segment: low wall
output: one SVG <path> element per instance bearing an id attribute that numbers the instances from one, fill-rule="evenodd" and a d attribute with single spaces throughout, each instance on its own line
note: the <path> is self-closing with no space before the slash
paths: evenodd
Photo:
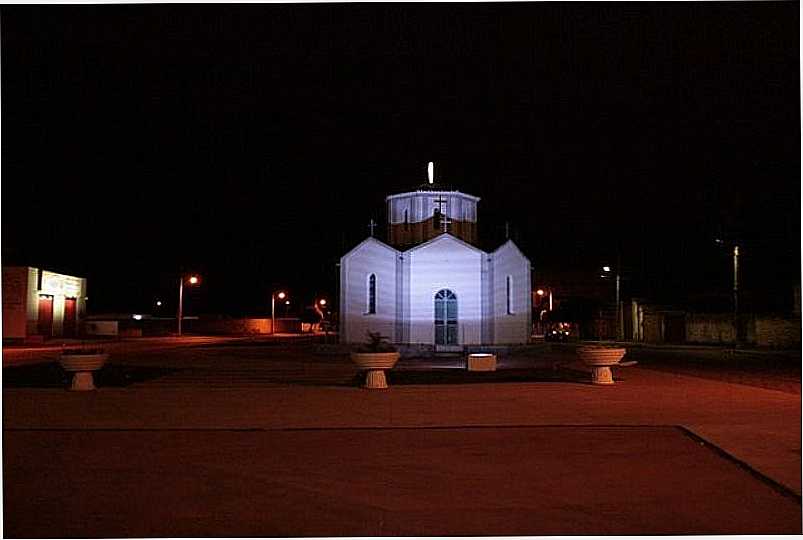
<path id="1" fill-rule="evenodd" d="M 212 334 L 240 335 L 263 334 L 267 334 L 271 333 L 271 319 L 263 318 L 235 318 L 231 319 L 202 319 L 191 321 L 184 321 L 185 331 Z"/>
<path id="2" fill-rule="evenodd" d="M 85 321 L 83 327 L 85 334 L 92 336 L 118 336 L 119 332 L 119 325 L 118 321 L 110 321 L 95 320 L 91 321 Z"/>
<path id="3" fill-rule="evenodd" d="M 800 347 L 801 341 L 801 319 L 786 319 L 778 317 L 755 318 L 755 341 L 757 346 L 787 349 Z"/>
<path id="4" fill-rule="evenodd" d="M 732 316 L 727 314 L 686 314 L 686 341 L 690 343 L 719 344 L 726 344 L 735 342 L 735 335 Z"/>
<path id="5" fill-rule="evenodd" d="M 211 334 L 236 335 L 255 335 L 272 333 L 272 320 L 268 318 L 233 318 L 229 319 L 203 319 L 183 322 L 187 332 Z M 302 333 L 302 324 L 299 319 L 291 318 L 276 319 L 276 333 Z"/>

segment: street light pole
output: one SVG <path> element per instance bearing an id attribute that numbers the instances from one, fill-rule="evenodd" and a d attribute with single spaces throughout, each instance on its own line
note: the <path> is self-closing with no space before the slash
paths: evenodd
<path id="1" fill-rule="evenodd" d="M 276 293 L 274 292 L 271 297 L 271 334 L 275 334 L 275 301 Z"/>
<path id="2" fill-rule="evenodd" d="M 617 336 L 617 340 L 621 342 L 624 338 L 623 333 L 623 325 L 621 305 L 620 298 L 620 271 L 617 265 L 616 278 L 616 298 Z"/>
<path id="3" fill-rule="evenodd" d="M 278 293 L 274 292 L 271 295 L 271 334 L 275 334 L 275 299 Z M 281 300 L 285 298 L 285 293 L 280 291 L 278 294 L 279 299 Z"/>
<path id="4" fill-rule="evenodd" d="M 735 335 L 734 336 L 734 341 L 738 344 L 739 337 L 738 324 L 738 315 L 739 311 L 738 300 L 738 269 L 739 247 L 738 245 L 734 245 L 733 252 L 733 322 Z"/>
<path id="5" fill-rule="evenodd" d="M 183 287 L 184 277 L 183 274 L 180 278 L 179 289 L 179 300 L 178 304 L 177 325 L 177 332 L 179 337 L 183 336 L 182 335 L 182 328 L 183 306 Z"/>
<path id="6" fill-rule="evenodd" d="M 191 275 L 188 277 L 183 274 L 180 276 L 179 289 L 179 298 L 177 320 L 177 324 L 178 336 L 182 336 L 183 303 L 183 292 L 184 280 L 187 279 L 189 284 L 192 285 L 199 283 L 199 278 L 195 275 Z"/>

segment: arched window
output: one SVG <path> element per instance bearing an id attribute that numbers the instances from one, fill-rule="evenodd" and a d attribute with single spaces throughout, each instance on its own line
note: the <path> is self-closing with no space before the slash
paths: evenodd
<path id="1" fill-rule="evenodd" d="M 375 274 L 370 274 L 368 278 L 367 287 L 367 314 L 376 314 L 376 278 Z"/>
<path id="2" fill-rule="evenodd" d="M 512 276 L 508 275 L 506 278 L 506 306 L 507 314 L 513 314 L 513 301 L 512 280 Z"/>
<path id="3" fill-rule="evenodd" d="M 458 342 L 458 327 L 457 298 L 454 292 L 448 289 L 444 289 L 437 292 L 434 298 L 435 345 L 456 345 Z"/>

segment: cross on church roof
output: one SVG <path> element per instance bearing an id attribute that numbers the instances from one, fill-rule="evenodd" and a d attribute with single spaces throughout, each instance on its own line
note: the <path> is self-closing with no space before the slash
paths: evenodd
<path id="1" fill-rule="evenodd" d="M 444 214 L 443 214 L 440 219 L 441 219 L 441 223 L 442 231 L 444 233 L 448 232 L 448 224 L 452 223 L 450 219 L 449 221 L 448 215 Z"/>
<path id="2" fill-rule="evenodd" d="M 448 200 L 444 198 L 442 197 L 444 196 L 440 196 L 432 201 L 437 204 L 438 204 L 438 209 L 441 214 L 443 214 L 443 204 L 448 202 Z"/>

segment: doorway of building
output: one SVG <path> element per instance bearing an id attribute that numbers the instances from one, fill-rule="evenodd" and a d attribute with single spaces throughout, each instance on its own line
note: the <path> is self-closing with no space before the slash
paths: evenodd
<path id="1" fill-rule="evenodd" d="M 457 345 L 458 328 L 457 311 L 457 300 L 456 295 L 450 290 L 444 289 L 437 292 L 434 299 L 435 317 L 434 315 L 435 329 L 435 345 Z"/>
<path id="2" fill-rule="evenodd" d="M 53 336 L 53 296 L 42 295 L 39 297 L 37 333 L 47 338 Z"/>
<path id="3" fill-rule="evenodd" d="M 63 325 L 63 337 L 74 337 L 76 334 L 76 298 L 65 298 Z"/>

